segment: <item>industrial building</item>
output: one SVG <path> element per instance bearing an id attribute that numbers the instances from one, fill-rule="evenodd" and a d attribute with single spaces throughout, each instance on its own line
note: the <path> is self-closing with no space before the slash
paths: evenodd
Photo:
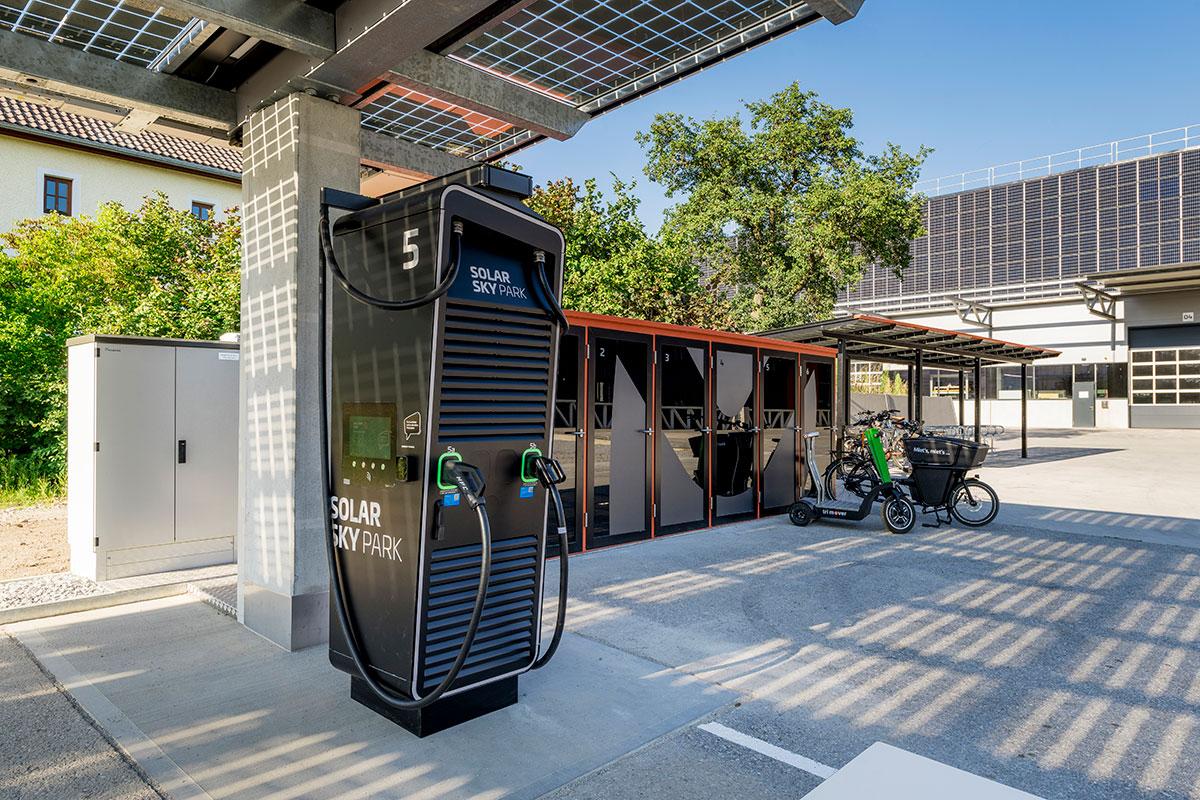
<path id="1" fill-rule="evenodd" d="M 911 243 L 911 260 L 901 279 L 881 265 L 840 298 L 841 311 L 875 313 L 909 322 L 1039 345 L 1061 351 L 1060 356 L 1034 366 L 1029 395 L 1030 427 L 1200 428 L 1200 239 L 1200 125 L 985 169 L 918 185 L 930 196 L 923 211 L 927 235 Z M 981 380 L 983 423 L 1010 425 L 1020 422 L 1020 382 L 1017 368 L 1000 366 L 986 369 Z M 956 394 L 957 373 L 930 373 L 921 387 L 925 395 Z"/>

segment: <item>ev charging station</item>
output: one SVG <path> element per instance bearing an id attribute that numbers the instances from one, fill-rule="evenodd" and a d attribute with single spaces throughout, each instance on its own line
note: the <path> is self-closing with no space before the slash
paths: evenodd
<path id="1" fill-rule="evenodd" d="M 492 167 L 479 167 L 376 200 L 326 189 L 322 205 L 322 257 L 333 282 L 321 292 L 328 325 L 322 376 L 328 376 L 326 419 L 328 495 L 327 540 L 331 584 L 330 663 L 351 675 L 351 697 L 422 737 L 516 702 L 518 675 L 546 664 L 561 638 L 566 598 L 566 536 L 557 486 L 562 470 L 550 456 L 552 396 L 559 337 L 567 325 L 561 309 L 562 234 L 520 203 L 531 187 L 528 178 Z M 552 500 L 559 518 L 560 581 L 556 627 L 549 643 L 542 647 L 541 616 L 547 516 Z M 329 208 L 347 211 L 329 227 Z"/>

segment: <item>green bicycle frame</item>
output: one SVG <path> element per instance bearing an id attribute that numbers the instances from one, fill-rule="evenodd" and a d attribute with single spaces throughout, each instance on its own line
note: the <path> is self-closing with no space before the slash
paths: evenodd
<path id="1" fill-rule="evenodd" d="M 875 466 L 884 485 L 889 485 L 891 482 L 890 472 L 880 438 L 879 428 L 871 427 L 865 431 L 865 438 Z"/>

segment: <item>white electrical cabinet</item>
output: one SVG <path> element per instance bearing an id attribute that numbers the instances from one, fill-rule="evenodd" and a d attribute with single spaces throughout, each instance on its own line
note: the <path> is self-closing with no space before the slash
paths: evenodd
<path id="1" fill-rule="evenodd" d="M 236 547 L 239 351 L 236 343 L 178 340 L 96 335 L 68 340 L 68 534 L 72 572 L 98 580 L 234 562 Z"/>

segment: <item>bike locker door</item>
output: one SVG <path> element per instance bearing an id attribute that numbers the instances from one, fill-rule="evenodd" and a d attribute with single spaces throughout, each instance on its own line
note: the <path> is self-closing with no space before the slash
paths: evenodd
<path id="1" fill-rule="evenodd" d="M 818 474 L 823 474 L 830 461 L 829 454 L 833 444 L 833 365 L 831 361 L 807 359 L 802 360 L 801 388 L 802 406 L 802 432 L 818 431 L 822 434 L 814 443 Z M 801 464 L 803 476 L 807 476 L 807 465 Z"/>
<path id="2" fill-rule="evenodd" d="M 708 504 L 708 458 L 711 430 L 707 409 L 709 347 L 706 342 L 671 339 L 660 336 L 657 340 L 657 405 L 659 410 L 655 436 L 656 458 L 656 534 L 668 534 L 707 526 Z"/>
<path id="3" fill-rule="evenodd" d="M 566 479 L 559 487 L 567 520 L 570 553 L 582 549 L 582 496 L 577 488 L 584 485 L 584 468 L 586 452 L 586 417 L 584 401 L 584 372 L 581 367 L 585 363 L 582 331 L 563 336 L 560 342 L 553 423 L 553 455 L 562 465 Z M 558 555 L 557 525 L 554 513 L 550 511 L 547 520 L 547 547 L 550 555 Z"/>
<path id="4" fill-rule="evenodd" d="M 591 548 L 649 537 L 651 504 L 649 481 L 652 434 L 651 405 L 651 356 L 649 337 L 592 328 L 589 337 L 589 394 L 591 410 L 588 443 L 590 500 L 588 510 L 586 546 Z"/>
<path id="5" fill-rule="evenodd" d="M 714 518 L 723 521 L 754 516 L 756 512 L 756 453 L 759 428 L 757 424 L 756 351 L 748 348 L 717 346 L 714 354 L 713 383 L 714 439 L 712 463 L 712 490 L 714 502 Z"/>
<path id="6" fill-rule="evenodd" d="M 761 385 L 762 411 L 760 441 L 760 462 L 762 486 L 761 508 L 764 513 L 781 511 L 797 500 L 798 436 L 797 359 L 794 354 L 761 351 Z"/>

